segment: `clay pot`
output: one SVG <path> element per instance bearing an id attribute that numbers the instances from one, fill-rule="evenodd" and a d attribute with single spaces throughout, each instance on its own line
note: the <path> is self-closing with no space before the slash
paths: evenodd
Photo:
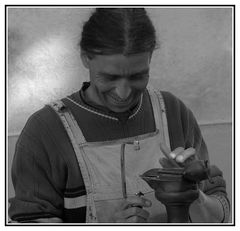
<path id="1" fill-rule="evenodd" d="M 183 178 L 183 174 L 184 168 L 170 168 L 168 169 L 152 169 L 146 172 L 142 175 L 140 177 L 148 183 L 150 187 L 154 189 L 157 193 L 161 192 L 167 193 L 182 192 L 191 189 L 197 189 L 197 185 L 196 182 L 186 180 Z M 189 207 L 192 202 L 191 200 L 184 200 L 184 202 L 180 201 L 175 201 L 173 202 L 167 199 L 161 201 L 165 206 L 167 211 L 168 219 L 168 223 L 189 223 Z"/>

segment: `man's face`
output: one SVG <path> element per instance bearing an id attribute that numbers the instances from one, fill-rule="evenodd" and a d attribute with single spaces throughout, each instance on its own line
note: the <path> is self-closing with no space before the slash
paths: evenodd
<path id="1" fill-rule="evenodd" d="M 123 112 L 128 110 L 135 105 L 136 105 L 140 98 L 141 94 L 145 89 L 148 83 L 149 79 L 149 67 L 151 55 L 148 51 L 147 53 L 143 53 L 126 57 L 126 56 L 120 54 L 112 55 L 97 55 L 92 59 L 88 61 L 87 68 L 89 69 L 91 85 L 90 84 L 89 91 L 92 99 L 97 103 L 101 105 L 106 107 L 112 111 L 117 112 Z"/>

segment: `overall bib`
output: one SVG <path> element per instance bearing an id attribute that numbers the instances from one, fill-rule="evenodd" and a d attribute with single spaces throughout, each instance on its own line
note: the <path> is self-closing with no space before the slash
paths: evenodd
<path id="1" fill-rule="evenodd" d="M 71 201 L 65 200 L 65 207 L 69 207 L 71 203 L 76 203 L 80 206 L 86 206 L 86 223 L 112 223 L 114 222 L 112 217 L 119 205 L 124 199 L 123 197 L 121 171 L 121 146 L 125 144 L 125 166 L 126 189 L 127 197 L 134 196 L 139 192 L 144 193 L 144 197 L 152 201 L 152 206 L 144 209 L 150 213 L 148 223 L 163 223 L 167 222 L 167 216 L 165 206 L 158 201 L 154 195 L 154 191 L 139 176 L 149 169 L 162 167 L 159 162 L 159 158 L 164 157 L 160 149 L 159 143 L 163 142 L 170 148 L 169 141 L 168 129 L 164 102 L 161 93 L 152 89 L 148 89 L 152 103 L 156 128 L 156 132 L 123 139 L 100 142 L 87 142 L 84 137 L 76 121 L 68 108 L 61 110 L 64 106 L 62 101 L 55 102 L 50 105 L 57 113 L 61 120 L 68 134 L 73 146 L 79 165 L 86 189 L 86 195 L 77 200 Z"/>

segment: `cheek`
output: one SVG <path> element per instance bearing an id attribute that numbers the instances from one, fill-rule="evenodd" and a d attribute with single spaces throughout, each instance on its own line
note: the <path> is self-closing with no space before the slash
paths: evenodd
<path id="1" fill-rule="evenodd" d="M 136 90 L 137 91 L 144 91 L 146 88 L 148 83 L 148 79 L 143 80 L 134 82 L 134 84 L 132 84 L 132 89 Z"/>
<path id="2" fill-rule="evenodd" d="M 113 84 L 100 81 L 95 81 L 94 86 L 95 84 L 95 86 L 100 93 L 103 93 L 111 91 L 113 88 L 114 90 L 114 86 Z"/>
<path id="3" fill-rule="evenodd" d="M 90 73 L 92 74 L 90 78 L 91 84 L 93 84 L 95 88 L 96 88 L 98 92 L 105 92 L 111 90 L 113 87 L 111 83 L 105 81 L 101 78 L 100 78 L 96 75 L 94 74 L 96 73 Z"/>

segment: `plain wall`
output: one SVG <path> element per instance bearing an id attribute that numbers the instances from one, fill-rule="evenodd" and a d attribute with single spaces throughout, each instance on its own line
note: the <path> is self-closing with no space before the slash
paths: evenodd
<path id="1" fill-rule="evenodd" d="M 227 181 L 227 189 L 231 199 L 232 189 L 232 62 L 232 8 L 206 8 L 202 7 L 176 8 L 171 7 L 161 8 L 147 8 L 147 10 L 155 26 L 159 42 L 159 48 L 154 52 L 151 63 L 150 82 L 157 88 L 171 92 L 180 98 L 193 112 L 201 126 L 202 133 L 208 146 L 211 162 L 216 164 L 223 170 L 224 176 Z M 81 63 L 78 43 L 80 39 L 82 25 L 87 19 L 92 9 L 71 7 L 67 8 L 8 8 L 7 16 L 8 22 L 8 140 L 8 171 L 9 173 L 17 137 L 29 116 L 48 102 L 65 96 L 80 89 L 82 82 L 88 80 L 88 73 Z M 11 179 L 8 177 L 10 196 L 14 195 Z"/>
<path id="2" fill-rule="evenodd" d="M 146 8 L 155 26 L 159 42 L 159 48 L 153 54 L 151 65 L 150 81 L 155 87 L 172 92 L 186 103 L 192 109 L 199 123 L 231 122 L 232 72 L 232 8 Z M 8 8 L 8 15 L 8 129 L 10 134 L 19 133 L 29 116 L 48 102 L 79 90 L 83 81 L 88 80 L 88 72 L 83 66 L 80 59 L 79 43 L 83 22 L 86 21 L 92 9 L 84 8 L 36 8 Z"/>

